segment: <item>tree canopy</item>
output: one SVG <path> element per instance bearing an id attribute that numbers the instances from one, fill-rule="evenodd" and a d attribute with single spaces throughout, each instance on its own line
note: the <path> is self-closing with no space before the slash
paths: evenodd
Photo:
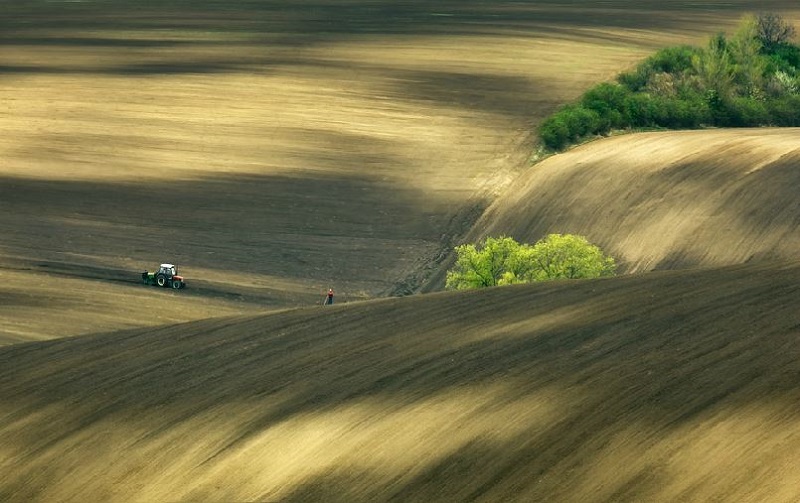
<path id="1" fill-rule="evenodd" d="M 568 234 L 551 234 L 533 245 L 521 244 L 509 237 L 487 238 L 477 246 L 473 244 L 466 244 L 456 247 L 457 259 L 455 264 L 447 274 L 446 288 L 458 290 L 483 288 L 493 286 L 543 281 L 562 278 L 568 279 L 591 278 L 614 275 L 616 268 L 614 258 L 605 255 L 599 247 L 590 243 L 585 237 Z"/>
<path id="2" fill-rule="evenodd" d="M 662 49 L 630 71 L 620 74 L 614 82 L 601 83 L 585 93 L 577 103 L 568 104 L 543 121 L 538 131 L 545 148 L 556 151 L 594 136 L 607 134 L 613 130 L 661 128 L 673 129 L 707 127 L 800 126 L 800 47 L 791 43 L 796 33 L 794 27 L 776 13 L 745 16 L 732 36 L 719 33 L 711 37 L 706 47 L 681 46 Z"/>

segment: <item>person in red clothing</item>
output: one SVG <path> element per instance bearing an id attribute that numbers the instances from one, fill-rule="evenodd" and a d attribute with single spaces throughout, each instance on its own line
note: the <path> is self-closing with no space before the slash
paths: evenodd
<path id="1" fill-rule="evenodd" d="M 324 305 L 332 305 L 333 303 L 334 297 L 334 293 L 332 289 L 332 288 L 328 290 L 327 296 Z"/>

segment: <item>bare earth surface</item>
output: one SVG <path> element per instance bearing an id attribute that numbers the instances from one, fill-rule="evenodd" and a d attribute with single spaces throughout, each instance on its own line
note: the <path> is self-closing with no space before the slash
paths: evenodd
<path id="1" fill-rule="evenodd" d="M 659 272 L 592 281 L 503 288 L 464 293 L 431 294 L 250 317 L 219 318 L 175 326 L 13 345 L 0 349 L 0 500 L 36 501 L 796 501 L 800 496 L 800 472 L 795 461 L 800 444 L 800 263 L 780 267 L 755 265 L 691 272 Z"/>
<path id="2" fill-rule="evenodd" d="M 775 129 L 692 131 L 626 135 L 586 145 L 542 162 L 515 181 L 514 185 L 486 211 L 467 240 L 474 241 L 490 236 L 509 235 L 522 242 L 534 242 L 548 234 L 558 232 L 584 235 L 616 258 L 623 272 L 735 264 L 756 260 L 800 260 L 800 203 L 795 196 L 800 181 L 800 129 Z"/>
<path id="3" fill-rule="evenodd" d="M 776 10 L 799 22 L 799 8 L 793 1 L 423 2 L 337 1 L 288 2 L 0 2 L 0 338 L 0 501 L 174 501 L 179 500 L 400 501 L 798 501 L 800 474 L 793 461 L 800 444 L 799 204 L 800 131 L 764 129 L 650 133 L 609 138 L 532 165 L 535 126 L 557 107 L 665 45 L 702 42 L 716 30 L 729 30 L 746 11 Z M 616 257 L 627 276 L 608 280 L 383 298 L 439 289 L 454 244 L 501 233 L 532 242 L 549 232 L 582 233 Z M 164 261 L 177 263 L 189 286 L 176 292 L 138 285 L 140 271 Z M 328 287 L 336 288 L 338 306 L 315 310 Z"/>
<path id="4" fill-rule="evenodd" d="M 303 2 L 220 3 L 217 2 L 3 2 L 7 13 L 0 22 L 0 283 L 0 342 L 49 338 L 159 323 L 166 315 L 152 313 L 157 305 L 177 321 L 204 318 L 216 308 L 220 314 L 317 304 L 330 286 L 346 301 L 416 292 L 487 206 L 530 164 L 535 125 L 555 108 L 663 46 L 683 42 L 702 43 L 712 29 L 730 28 L 755 3 L 734 1 L 718 7 L 692 2 L 605 2 L 601 5 L 555 2 Z M 139 272 L 164 261 L 178 264 L 193 293 L 177 297 L 133 287 Z"/>

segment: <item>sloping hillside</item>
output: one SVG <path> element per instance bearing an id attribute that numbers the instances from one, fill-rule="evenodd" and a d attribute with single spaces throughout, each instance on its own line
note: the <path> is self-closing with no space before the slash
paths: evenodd
<path id="1" fill-rule="evenodd" d="M 491 206 L 474 228 L 467 241 L 476 242 L 488 236 L 510 235 L 523 242 L 533 242 L 550 233 L 571 233 L 585 235 L 617 259 L 623 272 L 734 264 L 763 259 L 800 259 L 800 202 L 797 198 L 797 189 L 800 185 L 800 131 L 793 129 L 730 130 L 664 132 L 626 135 L 588 144 L 548 159 L 530 169 L 515 185 Z"/>
<path id="2" fill-rule="evenodd" d="M 694 272 L 661 272 L 609 279 L 427 295 L 246 318 L 223 318 L 147 331 L 133 331 L 14 345 L 0 349 L 0 500 L 117 501 L 231 500 L 412 501 L 676 501 L 793 501 L 800 497 L 800 471 L 794 461 L 800 444 L 800 263 L 782 267 L 752 265 Z"/>
<path id="3" fill-rule="evenodd" d="M 113 2 L 3 2 L 0 34 L 0 300 L 0 343 L 153 325 L 170 316 L 179 321 L 253 309 L 312 306 L 329 286 L 353 300 L 414 292 L 425 278 L 427 265 L 449 249 L 525 166 L 533 146 L 535 125 L 557 107 L 665 45 L 702 42 L 713 30 L 731 28 L 744 12 L 769 8 L 797 15 L 796 1 L 737 0 L 718 7 L 706 2 L 619 0 L 592 2 L 449 1 L 445 2 L 360 0 L 299 2 L 276 0 L 254 2 L 117 0 Z M 163 261 L 177 263 L 188 278 L 193 298 L 186 302 L 133 288 L 138 273 Z"/>
<path id="4" fill-rule="evenodd" d="M 536 124 L 548 112 L 657 48 L 680 41 L 697 42 L 755 9 L 786 10 L 798 20 L 795 0 L 540 2 L 397 2 L 365 0 L 297 2 L 146 1 L 48 2 L 10 2 L 0 21 L 0 346 L 0 449 L 0 501 L 10 501 L 629 501 L 798 501 L 800 477 L 795 458 L 800 446 L 800 260 L 797 241 L 798 131 L 715 131 L 637 135 L 608 139 L 549 159 L 524 174 Z M 340 301 L 414 292 L 461 235 L 470 240 L 502 233 L 531 241 L 550 231 L 583 233 L 617 257 L 626 272 L 647 272 L 608 279 L 429 294 L 311 308 L 332 285 Z M 163 260 L 178 262 L 191 288 L 177 293 L 136 285 L 139 271 Z"/>

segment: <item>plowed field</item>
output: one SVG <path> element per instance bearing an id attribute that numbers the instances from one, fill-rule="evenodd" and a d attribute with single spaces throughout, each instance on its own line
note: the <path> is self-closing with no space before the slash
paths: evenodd
<path id="1" fill-rule="evenodd" d="M 795 196 L 800 179 L 800 129 L 694 131 L 627 135 L 588 145 L 548 159 L 526 173 L 481 218 L 469 240 L 476 241 L 487 236 L 510 235 L 523 242 L 535 242 L 551 232 L 573 233 L 587 236 L 617 259 L 623 272 L 737 264 L 753 260 L 800 260 L 800 203 Z"/>
<path id="2" fill-rule="evenodd" d="M 800 497 L 800 472 L 795 462 L 800 440 L 800 264 L 781 267 L 752 265 L 694 272 L 660 272 L 596 281 L 502 288 L 466 293 L 432 294 L 251 317 L 222 318 L 176 326 L 13 345 L 0 349 L 0 499 L 15 501 L 377 501 L 710 501 L 792 501 Z"/>
<path id="3" fill-rule="evenodd" d="M 755 3 L 637 2 L 572 3 L 554 2 L 303 2 L 170 2 L 3 2 L 5 14 L 0 22 L 0 282 L 0 342 L 48 338 L 205 317 L 215 309 L 221 314 L 317 304 L 330 286 L 346 301 L 416 292 L 483 211 L 528 165 L 535 141 L 532 131 L 543 117 L 594 84 L 615 75 L 659 47 L 680 42 L 702 43 L 712 29 L 729 29 Z M 179 297 L 133 286 L 140 272 L 163 262 L 176 263 L 191 287 Z M 787 9 L 793 2 L 774 2 L 774 9 Z"/>
<path id="4" fill-rule="evenodd" d="M 667 44 L 701 43 L 716 30 L 731 30 L 744 12 L 775 10 L 798 22 L 800 11 L 794 1 L 421 2 L 355 1 L 265 2 L 164 1 L 0 2 L 0 434 L 0 501 L 798 501 L 800 475 L 793 458 L 800 447 L 800 317 L 800 207 L 797 202 L 800 130 L 757 130 L 646 133 L 605 139 L 532 165 L 536 124 L 562 104 Z M 582 233 L 616 257 L 625 275 L 613 279 L 385 298 L 440 289 L 453 245 L 501 233 L 531 242 L 550 232 Z M 138 274 L 162 262 L 176 262 L 189 287 L 181 292 L 142 286 Z M 334 307 L 318 308 L 329 286 L 337 291 Z"/>

